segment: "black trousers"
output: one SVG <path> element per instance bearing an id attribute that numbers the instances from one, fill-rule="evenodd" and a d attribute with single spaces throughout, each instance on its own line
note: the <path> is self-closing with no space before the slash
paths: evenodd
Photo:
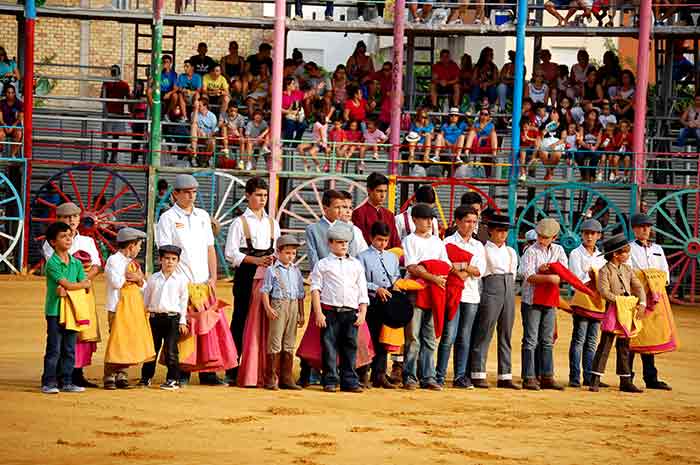
<path id="1" fill-rule="evenodd" d="M 641 354 L 641 356 L 643 367 L 643 379 L 646 384 L 652 384 L 658 382 L 658 373 L 657 369 L 655 365 L 655 358 L 654 354 Z M 629 359 L 629 363 L 630 369 L 633 373 L 634 360 L 636 354 L 634 352 L 630 352 Z"/>
<path id="2" fill-rule="evenodd" d="M 326 327 L 321 329 L 322 362 L 323 370 L 323 386 L 337 386 L 339 383 L 342 390 L 359 386 L 359 379 L 355 368 L 356 360 L 358 328 L 354 324 L 357 320 L 357 311 L 338 311 L 334 309 L 324 310 L 323 310 L 326 320 Z M 338 358 L 341 360 L 338 368 Z"/>
<path id="3" fill-rule="evenodd" d="M 616 352 L 616 372 L 618 376 L 625 377 L 631 377 L 630 363 L 629 338 L 623 338 L 617 337 L 614 333 L 606 332 L 602 332 L 600 340 L 593 360 L 592 373 L 601 376 L 605 371 L 605 367 L 614 341 L 615 342 Z"/>
<path id="4" fill-rule="evenodd" d="M 144 363 L 142 368 L 141 375 L 141 379 L 152 379 L 155 374 L 158 357 L 161 347 L 163 347 L 165 360 L 167 368 L 166 380 L 179 380 L 179 354 L 178 350 L 179 328 L 179 315 L 170 316 L 166 314 L 154 314 L 150 319 L 151 330 L 153 338 L 156 357 L 154 361 Z"/>
<path id="5" fill-rule="evenodd" d="M 385 346 L 379 340 L 383 323 L 381 320 L 379 312 L 375 308 L 373 304 L 376 299 L 372 299 L 369 306 L 366 319 L 372 342 L 374 347 L 375 355 L 372 360 L 371 369 L 371 381 L 377 380 L 377 376 L 386 375 L 387 367 L 387 354 Z"/>

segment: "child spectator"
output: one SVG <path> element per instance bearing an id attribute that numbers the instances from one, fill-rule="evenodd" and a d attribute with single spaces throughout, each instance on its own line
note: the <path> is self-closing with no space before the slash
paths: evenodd
<path id="1" fill-rule="evenodd" d="M 369 301 L 364 269 L 358 260 L 348 255 L 348 246 L 352 238 L 352 229 L 342 225 L 333 225 L 327 233 L 330 255 L 320 260 L 313 269 L 311 276 L 312 307 L 316 318 L 316 323 L 321 330 L 321 337 L 323 356 L 323 384 L 325 392 L 335 392 L 338 384 L 343 391 L 357 393 L 363 392 L 355 368 L 358 333 L 358 327 L 364 323 Z M 336 366 L 339 357 L 341 366 Z"/>
<path id="2" fill-rule="evenodd" d="M 347 143 L 345 154 L 346 161 L 351 161 L 355 151 L 359 151 L 359 157 L 361 161 L 358 163 L 357 168 L 358 173 L 360 172 L 360 168 L 364 166 L 363 162 L 366 148 L 364 144 L 364 139 L 358 121 L 350 121 L 348 124 L 348 129 L 344 131 Z"/>
<path id="3" fill-rule="evenodd" d="M 379 144 L 384 144 L 388 139 L 387 135 L 384 132 L 377 128 L 377 123 L 375 119 L 369 119 L 366 123 L 367 129 L 363 132 L 363 136 L 365 144 L 370 147 L 373 152 L 373 160 L 379 160 Z M 360 161 L 361 171 L 365 169 L 364 161 Z"/>
<path id="4" fill-rule="evenodd" d="M 256 163 L 252 162 L 254 154 L 257 149 L 261 150 L 265 157 L 271 152 L 270 145 L 270 129 L 268 124 L 263 118 L 263 114 L 261 110 L 256 110 L 253 114 L 253 119 L 246 124 L 245 131 L 245 146 L 244 155 L 239 162 L 239 169 L 244 169 L 242 164 L 245 162 L 245 169 L 249 171 L 256 168 Z"/>
<path id="5" fill-rule="evenodd" d="M 609 163 L 613 158 L 615 150 L 614 144 L 615 140 L 616 124 L 610 121 L 605 127 L 605 132 L 601 135 L 600 152 L 601 155 L 599 165 L 603 167 L 599 172 L 602 181 L 606 171 L 609 171 L 609 176 L 608 180 L 613 183 L 616 179 L 616 176 L 610 168 Z"/>
<path id="6" fill-rule="evenodd" d="M 550 90 L 544 79 L 544 70 L 536 69 L 533 80 L 526 85 L 524 96 L 531 99 L 535 103 L 539 103 L 546 106 L 550 98 Z"/>
<path id="7" fill-rule="evenodd" d="M 2 90 L 4 99 L 0 103 L 0 125 L 4 127 L 0 131 L 0 142 L 9 139 L 16 144 L 11 146 L 10 157 L 15 157 L 19 154 L 23 133 L 22 129 L 23 123 L 23 102 L 18 99 L 15 87 L 11 84 L 5 84 Z"/>
<path id="8" fill-rule="evenodd" d="M 190 60 L 185 60 L 184 65 L 185 72 L 178 76 L 175 88 L 180 98 L 180 103 L 184 102 L 184 106 L 190 111 L 196 108 L 201 92 L 203 83 L 200 75 L 194 72 L 194 67 Z"/>
<path id="9" fill-rule="evenodd" d="M 520 171 L 519 180 L 524 183 L 527 179 L 527 173 L 528 165 L 537 159 L 537 149 L 541 144 L 541 140 L 540 133 L 536 126 L 528 119 L 521 119 L 521 137 L 520 144 L 521 148 L 520 153 Z"/>
<path id="10" fill-rule="evenodd" d="M 330 155 L 330 148 L 328 142 L 328 124 L 325 117 L 326 116 L 319 112 L 315 115 L 316 120 L 313 126 L 312 131 L 313 143 L 301 143 L 298 147 L 299 154 L 304 164 L 304 171 L 308 172 L 310 168 L 306 155 L 307 150 L 311 157 L 317 172 L 329 172 L 329 166 L 328 158 Z M 320 151 L 326 160 L 322 169 L 317 156 Z"/>
<path id="11" fill-rule="evenodd" d="M 215 136 L 218 131 L 218 122 L 217 118 L 213 112 L 209 111 L 209 102 L 206 97 L 202 97 L 199 102 L 197 111 L 192 115 L 191 144 L 189 148 L 191 153 L 192 163 L 196 162 L 197 166 L 207 166 L 210 158 L 214 155 L 215 147 Z M 198 150 L 199 139 L 205 139 L 206 152 L 199 157 Z"/>
<path id="12" fill-rule="evenodd" d="M 578 143 L 579 147 L 576 153 L 576 163 L 581 173 L 581 179 L 583 182 L 602 181 L 602 171 L 596 175 L 596 168 L 598 165 L 600 157 L 598 150 L 601 140 L 601 128 L 598 119 L 598 114 L 594 109 L 586 114 L 586 118 L 580 130 L 581 136 Z"/>
<path id="13" fill-rule="evenodd" d="M 72 380 L 75 358 L 75 348 L 77 332 L 69 329 L 59 323 L 61 298 L 66 295 L 66 291 L 72 291 L 91 288 L 91 281 L 86 278 L 81 262 L 70 255 L 69 251 L 73 241 L 73 232 L 68 224 L 61 222 L 51 223 L 46 232 L 46 238 L 54 252 L 47 261 L 46 268 L 46 288 L 44 312 L 47 323 L 47 334 L 41 392 L 47 394 L 55 394 L 59 392 L 57 371 L 60 361 L 62 386 L 61 391 L 66 392 L 83 392 L 85 388 L 74 385 Z"/>
<path id="14" fill-rule="evenodd" d="M 331 143 L 334 151 L 335 151 L 337 160 L 335 168 L 335 172 L 338 173 L 342 172 L 343 168 L 343 159 L 345 159 L 348 146 L 346 145 L 347 139 L 346 132 L 343 128 L 343 120 L 338 117 L 332 121 L 333 126 L 329 132 L 328 137 L 329 143 Z"/>
<path id="15" fill-rule="evenodd" d="M 210 105 L 218 107 L 220 116 L 224 114 L 228 108 L 230 99 L 229 90 L 229 85 L 227 79 L 222 75 L 221 66 L 220 64 L 214 64 L 209 71 L 203 78 L 203 93 L 208 96 Z"/>
<path id="16" fill-rule="evenodd" d="M 163 68 L 161 72 L 161 82 L 160 86 L 161 90 L 162 110 L 165 112 L 171 108 L 173 104 L 179 101 L 181 97 L 177 95 L 176 83 L 178 75 L 173 69 L 173 63 L 171 55 L 164 54 L 162 60 Z"/>
<path id="17" fill-rule="evenodd" d="M 615 152 L 611 157 L 612 175 L 613 173 L 616 182 L 620 181 L 627 183 L 631 177 L 632 173 L 630 171 L 632 152 L 632 140 L 631 125 L 628 120 L 624 119 L 620 121 L 619 130 L 615 135 L 613 145 Z M 623 173 L 619 176 L 618 171 L 621 159 L 623 163 Z"/>
<path id="18" fill-rule="evenodd" d="M 188 335 L 187 314 L 187 309 L 189 297 L 188 288 L 188 282 L 185 276 L 176 271 L 179 263 L 182 250 L 178 247 L 173 245 L 165 245 L 158 248 L 160 271 L 149 276 L 144 293 L 144 304 L 150 315 L 150 325 L 156 358 L 162 346 L 164 353 L 163 358 L 167 367 L 166 380 L 159 388 L 166 390 L 175 390 L 180 388 L 179 358 L 178 341 L 180 336 Z M 156 370 L 156 359 L 143 364 L 139 385 L 143 387 L 150 386 Z"/>
<path id="19" fill-rule="evenodd" d="M 432 147 L 434 126 L 430 119 L 426 108 L 421 107 L 416 110 L 415 120 L 411 125 L 410 131 L 418 135 L 418 140 L 414 143 L 409 143 L 409 163 L 413 162 L 415 158 L 415 151 L 416 145 L 421 146 L 424 148 L 423 158 L 422 159 L 423 163 L 428 163 L 430 159 L 431 147 Z"/>
<path id="20" fill-rule="evenodd" d="M 146 234 L 134 228 L 124 227 L 117 234 L 116 240 L 118 250 L 108 258 L 105 267 L 106 289 L 106 305 L 110 334 L 105 354 L 104 375 L 104 388 L 109 390 L 130 388 L 127 372 L 129 366 L 135 365 L 155 359 L 154 341 L 152 336 L 142 292 L 145 281 L 144 275 L 135 259 L 138 255 L 146 238 Z"/>
<path id="21" fill-rule="evenodd" d="M 611 113 L 611 109 L 609 101 L 604 100 L 601 106 L 601 113 L 599 117 L 599 121 L 602 127 L 605 128 L 607 127 L 609 123 L 617 124 L 618 122 L 617 117 Z"/>
<path id="22" fill-rule="evenodd" d="M 435 154 L 434 159 L 438 160 L 455 162 L 459 163 L 463 162 L 461 156 L 464 145 L 465 135 L 467 128 L 467 123 L 460 120 L 460 113 L 459 108 L 455 107 L 450 109 L 448 120 L 440 126 L 440 131 L 437 135 L 436 140 Z M 451 156 L 446 160 L 440 159 L 440 153 L 443 148 L 451 150 Z"/>
<path id="23" fill-rule="evenodd" d="M 229 155 L 229 144 L 238 144 L 239 148 L 239 154 L 242 162 L 242 156 L 244 152 L 244 136 L 243 132 L 245 125 L 245 119 L 238 111 L 238 107 L 234 104 L 230 104 L 226 110 L 220 115 L 218 125 L 221 132 L 222 133 L 223 143 L 222 155 L 228 157 Z"/>
<path id="24" fill-rule="evenodd" d="M 285 235 L 278 238 L 276 245 L 277 251 L 277 259 L 275 263 L 266 269 L 263 284 L 261 288 L 262 300 L 269 322 L 267 353 L 264 387 L 271 390 L 283 389 L 296 390 L 302 389 L 294 381 L 292 370 L 297 328 L 304 327 L 304 284 L 302 275 L 298 267 L 294 263 L 297 251 L 301 244 L 295 236 Z"/>
<path id="25" fill-rule="evenodd" d="M 551 121 L 544 126 L 541 132 L 541 143 L 539 153 L 539 157 L 545 166 L 546 172 L 544 178 L 545 181 L 553 179 L 554 174 L 554 169 L 558 164 L 565 146 L 563 136 L 565 134 L 560 123 L 560 113 L 554 110 L 550 115 Z"/>
<path id="26" fill-rule="evenodd" d="M 535 106 L 534 119 L 534 123 L 536 128 L 540 128 L 545 125 L 549 121 L 550 115 L 547 111 L 547 107 L 542 103 L 536 103 Z"/>

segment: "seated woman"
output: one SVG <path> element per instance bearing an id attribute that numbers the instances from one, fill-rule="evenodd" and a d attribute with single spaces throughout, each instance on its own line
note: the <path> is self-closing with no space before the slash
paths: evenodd
<path id="1" fill-rule="evenodd" d="M 494 53 L 492 47 L 485 47 L 481 52 L 478 60 L 474 68 L 473 81 L 470 99 L 470 104 L 473 106 L 482 103 L 482 99 L 488 99 L 488 103 L 492 105 L 496 102 L 497 94 L 497 86 L 500 80 L 498 67 L 493 63 Z"/>
<path id="2" fill-rule="evenodd" d="M 4 92 L 4 85 L 10 85 L 16 86 L 16 84 L 20 79 L 20 72 L 15 60 L 10 59 L 4 47 L 0 47 L 0 92 Z M 17 93 L 17 88 L 15 88 L 15 93 Z"/>
<path id="3" fill-rule="evenodd" d="M 498 150 L 498 143 L 495 125 L 491 118 L 489 108 L 482 108 L 479 114 L 478 120 L 474 122 L 468 133 L 465 144 L 465 155 L 468 159 L 470 153 L 477 155 L 489 155 L 496 157 Z M 490 171 L 490 166 L 486 166 L 487 175 Z"/>
<path id="4" fill-rule="evenodd" d="M 610 87 L 608 93 L 613 104 L 613 112 L 619 120 L 625 119 L 634 120 L 635 79 L 633 73 L 629 70 L 623 70 L 621 74 L 621 85 Z"/>
<path id="5" fill-rule="evenodd" d="M 248 94 L 248 82 L 245 78 L 244 67 L 245 69 L 245 59 L 238 54 L 239 47 L 237 41 L 231 41 L 229 44 L 229 54 L 221 58 L 220 63 L 222 68 L 223 74 L 228 81 L 232 96 L 243 96 Z"/>
<path id="6" fill-rule="evenodd" d="M 0 133 L 0 141 L 4 141 L 8 139 L 15 143 L 12 147 L 10 153 L 10 157 L 16 157 L 21 147 L 21 143 L 23 132 L 22 128 L 23 116 L 23 104 L 17 97 L 14 85 L 8 84 L 3 87 L 3 95 L 4 99 L 0 102 L 0 112 L 1 116 L 0 123 L 1 128 Z"/>
<path id="7" fill-rule="evenodd" d="M 284 79 L 282 102 L 282 138 L 286 141 L 295 140 L 300 141 L 306 127 L 306 119 L 303 108 L 303 101 L 310 94 L 299 90 L 297 79 L 291 76 Z"/>
<path id="8" fill-rule="evenodd" d="M 268 106 L 270 97 L 271 87 L 271 82 L 270 69 L 266 63 L 262 63 L 260 66 L 260 70 L 259 75 L 251 78 L 249 86 L 250 93 L 246 97 L 246 104 L 248 107 L 248 114 L 252 115 L 256 109 L 264 110 Z"/>
<path id="9" fill-rule="evenodd" d="M 500 73 L 500 82 L 497 87 L 498 99 L 498 109 L 500 113 L 505 112 L 506 105 L 508 96 L 512 98 L 515 78 L 515 51 L 509 50 L 508 52 L 509 62 L 504 65 Z"/>
<path id="10" fill-rule="evenodd" d="M 348 59 L 346 65 L 346 70 L 348 79 L 359 84 L 365 82 L 365 78 L 375 72 L 374 66 L 371 56 L 367 55 L 367 47 L 364 41 L 359 41 L 356 45 L 356 47 L 352 54 Z"/>
<path id="11" fill-rule="evenodd" d="M 413 163 L 415 159 L 415 154 L 416 146 L 421 146 L 424 148 L 423 159 L 423 163 L 428 163 L 430 160 L 430 156 L 433 137 L 434 126 L 429 118 L 427 109 L 421 107 L 416 110 L 415 118 L 411 125 L 410 132 L 415 134 L 418 137 L 407 137 L 407 141 L 409 144 L 409 155 L 408 162 Z M 432 161 L 440 161 L 438 159 Z"/>
<path id="12" fill-rule="evenodd" d="M 470 95 L 473 83 L 474 68 L 471 56 L 467 53 L 464 53 L 460 61 L 460 95 Z"/>

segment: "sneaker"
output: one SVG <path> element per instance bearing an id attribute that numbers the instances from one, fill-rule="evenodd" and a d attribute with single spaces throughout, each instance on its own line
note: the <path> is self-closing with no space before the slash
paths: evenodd
<path id="1" fill-rule="evenodd" d="M 240 170 L 244 170 L 245 168 L 245 162 L 243 160 L 239 160 L 237 166 L 238 169 Z"/>
<path id="2" fill-rule="evenodd" d="M 115 384 L 118 389 L 131 389 L 131 385 L 129 383 L 127 379 L 118 379 Z"/>
<path id="3" fill-rule="evenodd" d="M 323 387 L 323 391 L 326 392 L 331 393 L 335 393 L 337 390 L 336 386 L 334 385 L 327 385 Z"/>
<path id="4" fill-rule="evenodd" d="M 603 182 L 603 174 L 602 172 L 598 172 L 595 177 L 595 182 Z"/>
<path id="5" fill-rule="evenodd" d="M 438 383 L 434 382 L 428 382 L 421 385 L 422 390 L 423 389 L 435 391 L 441 391 L 444 389 Z"/>
<path id="6" fill-rule="evenodd" d="M 80 393 L 85 391 L 85 388 L 71 384 L 67 384 L 69 385 L 65 385 L 61 388 L 61 392 L 74 393 Z"/>
<path id="7" fill-rule="evenodd" d="M 138 387 L 145 388 L 149 387 L 152 383 L 151 379 L 147 379 L 141 378 L 137 384 Z"/>
<path id="8" fill-rule="evenodd" d="M 617 176 L 611 172 L 608 178 L 609 182 L 615 182 L 617 178 Z"/>
<path id="9" fill-rule="evenodd" d="M 470 380 L 466 378 L 460 378 L 453 381 L 453 388 L 466 389 L 474 389 L 474 387 Z"/>
<path id="10" fill-rule="evenodd" d="M 167 381 L 160 385 L 160 389 L 167 390 L 176 390 L 180 389 L 180 387 L 179 383 L 175 380 L 165 380 Z"/>
<path id="11" fill-rule="evenodd" d="M 328 21 L 332 22 L 333 20 L 334 22 L 334 18 L 331 16 L 327 16 L 329 15 L 325 16 L 325 20 Z"/>
<path id="12" fill-rule="evenodd" d="M 439 157 L 434 155 L 428 159 L 432 162 L 436 163 L 440 162 L 440 158 Z"/>
<path id="13" fill-rule="evenodd" d="M 60 392 L 57 386 L 51 385 L 45 385 L 41 387 L 41 392 L 45 394 L 57 394 Z"/>
<path id="14" fill-rule="evenodd" d="M 384 24 L 384 20 L 383 17 L 379 16 L 378 16 L 374 18 L 370 21 L 376 24 Z"/>
<path id="15" fill-rule="evenodd" d="M 248 171 L 254 170 L 254 167 L 252 162 L 251 161 L 247 161 L 245 165 L 245 169 Z"/>

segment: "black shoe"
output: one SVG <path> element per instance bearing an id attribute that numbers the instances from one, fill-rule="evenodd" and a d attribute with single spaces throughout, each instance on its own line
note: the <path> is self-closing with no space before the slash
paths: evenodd
<path id="1" fill-rule="evenodd" d="M 474 389 L 474 387 L 469 378 L 459 378 L 453 381 L 453 388 L 464 389 Z"/>
<path id="2" fill-rule="evenodd" d="M 200 385 L 213 386 L 229 385 L 225 381 L 214 374 L 207 373 L 207 376 L 201 376 L 205 373 L 200 373 Z"/>
<path id="3" fill-rule="evenodd" d="M 127 379 L 118 379 L 115 384 L 117 389 L 131 389 L 131 385 L 129 383 Z"/>
<path id="4" fill-rule="evenodd" d="M 577 381 L 570 381 L 568 385 L 569 387 L 574 388 L 579 388 L 581 387 L 581 383 Z M 586 386 L 590 386 L 590 382 L 588 382 L 584 381 L 583 385 Z"/>
<path id="5" fill-rule="evenodd" d="M 96 384 L 91 382 L 82 376 L 81 378 L 73 380 L 73 384 L 79 386 L 79 387 L 90 388 L 96 388 L 100 387 Z"/>
<path id="6" fill-rule="evenodd" d="M 657 380 L 646 384 L 647 389 L 664 390 L 671 391 L 672 389 L 670 385 L 663 381 Z"/>
<path id="7" fill-rule="evenodd" d="M 630 393 L 642 393 L 643 390 L 634 385 L 630 378 L 631 377 L 620 377 L 620 391 Z"/>
<path id="8" fill-rule="evenodd" d="M 502 388 L 516 390 L 520 390 L 521 388 L 515 384 L 513 383 L 512 379 L 508 379 L 504 380 L 498 380 L 497 382 L 497 386 L 498 388 Z"/>
<path id="9" fill-rule="evenodd" d="M 323 391 L 325 392 L 334 393 L 338 390 L 337 389 L 335 385 L 327 385 L 323 387 Z"/>
<path id="10" fill-rule="evenodd" d="M 103 388 L 106 390 L 116 390 L 117 388 L 116 384 L 114 380 L 108 380 L 110 381 L 105 381 L 104 384 Z"/>
<path id="11" fill-rule="evenodd" d="M 485 379 L 480 379 L 472 378 L 472 383 L 475 388 L 486 389 L 490 388 L 488 381 Z"/>
<path id="12" fill-rule="evenodd" d="M 139 387 L 146 388 L 150 386 L 152 382 L 151 379 L 147 379 L 143 378 L 141 379 L 140 379 L 137 385 Z"/>

